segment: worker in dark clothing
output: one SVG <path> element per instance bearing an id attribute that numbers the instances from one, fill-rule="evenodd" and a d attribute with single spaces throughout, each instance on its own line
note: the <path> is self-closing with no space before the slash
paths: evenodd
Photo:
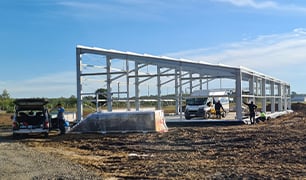
<path id="1" fill-rule="evenodd" d="M 219 119 L 221 119 L 221 107 L 224 112 L 224 109 L 219 99 L 217 102 L 214 100 L 216 114 L 216 118 Z"/>
<path id="2" fill-rule="evenodd" d="M 255 115 L 257 107 L 253 102 L 252 100 L 251 103 L 247 103 L 243 102 L 244 104 L 248 106 L 250 115 L 250 120 L 251 124 L 256 124 Z"/>
<path id="3" fill-rule="evenodd" d="M 58 111 L 58 113 L 57 115 L 59 126 L 61 136 L 63 134 L 65 134 L 65 126 L 64 111 L 65 111 L 61 104 L 60 103 L 57 105 Z"/>

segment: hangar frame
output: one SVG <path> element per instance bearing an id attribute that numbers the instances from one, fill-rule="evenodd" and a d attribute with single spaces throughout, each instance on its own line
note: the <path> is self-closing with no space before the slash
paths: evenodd
<path id="1" fill-rule="evenodd" d="M 141 96 L 142 86 L 145 83 L 155 86 L 155 94 L 148 90 L 147 97 L 154 95 L 158 110 L 162 109 L 162 102 L 166 101 L 162 93 L 162 88 L 169 84 L 174 96 L 172 99 L 175 103 L 176 110 L 176 114 L 180 114 L 182 120 L 182 114 L 183 96 L 187 91 L 191 92 L 196 89 L 210 89 L 209 84 L 213 81 L 219 80 L 221 89 L 221 83 L 223 79 L 231 80 L 233 85 L 233 98 L 236 104 L 235 108 L 237 120 L 242 120 L 242 107 L 243 99 L 247 99 L 256 102 L 261 102 L 263 112 L 269 103 L 271 112 L 281 111 L 291 109 L 290 86 L 288 83 L 244 67 L 236 67 L 218 64 L 214 64 L 203 62 L 196 62 L 190 60 L 156 56 L 113 50 L 109 50 L 93 47 L 89 47 L 78 45 L 76 48 L 77 89 L 77 114 L 78 121 L 83 120 L 83 97 L 95 94 L 94 90 L 85 90 L 84 85 L 92 78 L 99 82 L 94 84 L 99 88 L 103 87 L 107 90 L 106 95 L 107 111 L 111 112 L 113 109 L 113 100 L 126 102 L 126 111 L 131 111 L 131 104 L 133 101 L 136 111 L 140 110 L 140 105 L 142 100 Z M 86 55 L 94 55 L 98 60 L 91 64 L 85 63 Z M 122 67 L 116 67 L 116 61 L 120 61 Z"/>

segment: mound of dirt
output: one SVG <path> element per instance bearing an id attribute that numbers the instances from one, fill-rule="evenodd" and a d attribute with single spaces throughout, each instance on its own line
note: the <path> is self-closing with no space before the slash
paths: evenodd
<path id="1" fill-rule="evenodd" d="M 12 124 L 11 118 L 11 114 L 4 113 L 0 113 L 0 129 L 4 129 L 11 128 Z"/>
<path id="2" fill-rule="evenodd" d="M 291 106 L 291 107 L 293 111 L 302 112 L 306 112 L 306 104 L 302 103 L 293 103 Z"/>

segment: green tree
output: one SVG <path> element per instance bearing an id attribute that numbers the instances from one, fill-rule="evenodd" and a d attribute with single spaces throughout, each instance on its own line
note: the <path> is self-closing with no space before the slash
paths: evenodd
<path id="1" fill-rule="evenodd" d="M 293 92 L 292 90 L 291 95 L 292 98 L 296 96 L 297 94 L 294 90 Z"/>
<path id="2" fill-rule="evenodd" d="M 13 101 L 10 97 L 10 94 L 9 93 L 5 88 L 0 96 L 0 109 L 8 112 L 12 112 L 13 111 L 13 107 L 14 107 Z"/>
<path id="3" fill-rule="evenodd" d="M 98 96 L 98 100 L 102 100 L 105 99 L 103 100 L 107 99 L 107 89 L 101 88 L 99 90 L 98 88 L 95 92 L 96 96 L 95 95 L 94 99 L 97 99 L 97 94 Z M 102 106 L 107 103 L 104 101 L 100 102 L 102 101 L 98 102 L 99 107 L 100 106 Z M 94 104 L 96 103 L 94 102 L 93 102 Z"/>
<path id="4" fill-rule="evenodd" d="M 6 89 L 5 88 L 0 96 L 1 99 L 10 99 L 10 95 Z"/>
<path id="5" fill-rule="evenodd" d="M 76 107 L 77 101 L 77 100 L 76 96 L 72 95 L 67 99 L 67 105 L 70 105 L 68 106 L 72 108 Z"/>

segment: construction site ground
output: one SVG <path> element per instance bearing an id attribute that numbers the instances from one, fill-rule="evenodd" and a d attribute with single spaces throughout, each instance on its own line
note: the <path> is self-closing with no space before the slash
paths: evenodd
<path id="1" fill-rule="evenodd" d="M 8 114 L 0 114 L 0 153 L 3 157 L 4 151 L 13 151 L 15 147 L 4 148 L 8 146 L 24 147 L 29 151 L 40 153 L 40 158 L 48 156 L 47 160 L 39 163 L 52 163 L 52 159 L 62 159 L 64 166 L 73 166 L 70 171 L 66 169 L 61 172 L 58 168 L 43 177 L 36 174 L 29 174 L 27 178 L 52 179 L 95 179 L 215 179 L 306 179 L 306 119 L 305 115 L 306 109 L 305 104 L 297 104 L 294 112 L 283 117 L 252 125 L 209 126 L 195 127 L 170 127 L 167 133 L 137 133 L 115 134 L 68 134 L 59 136 L 55 131 L 46 139 L 41 136 L 32 136 L 15 140 L 10 131 L 10 120 Z M 10 172 L 0 172 L 0 179 L 11 179 L 14 169 L 5 168 Z M 3 168 L 6 167 L 1 158 Z M 15 172 L 20 172 L 21 166 Z M 69 176 L 62 175 L 69 172 Z M 21 153 L 18 149 L 15 153 Z M 18 161 L 24 161 L 21 157 Z"/>

